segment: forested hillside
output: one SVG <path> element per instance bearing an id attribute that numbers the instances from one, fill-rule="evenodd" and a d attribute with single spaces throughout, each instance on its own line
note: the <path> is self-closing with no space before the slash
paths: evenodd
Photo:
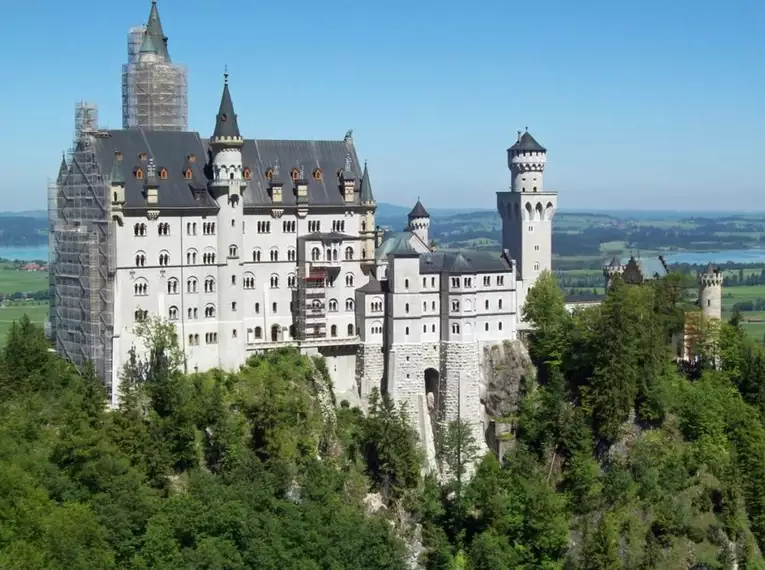
<path id="1" fill-rule="evenodd" d="M 538 326 L 529 347 L 538 368 L 538 380 L 527 380 L 517 416 L 496 419 L 511 426 L 510 450 L 500 462 L 493 453 L 479 458 L 470 430 L 457 423 L 445 427 L 438 454 L 447 477 L 422 476 L 420 455 L 406 412 L 375 392 L 366 415 L 335 400 L 323 363 L 287 349 L 252 358 L 239 373 L 185 374 L 173 327 L 153 321 L 140 331 L 151 351 L 145 361 L 134 357 L 125 371 L 126 392 L 120 411 L 105 411 L 105 393 L 91 372 L 81 376 L 50 352 L 40 330 L 24 321 L 13 327 L 0 357 L 0 569 L 185 568 L 224 569 L 395 569 L 399 568 L 557 570 L 765 569 L 760 551 L 765 542 L 765 353 L 732 322 L 697 339 L 703 361 L 681 374 L 670 354 L 670 336 L 681 327 L 681 287 L 673 277 L 639 289 L 615 284 L 602 305 L 572 315 L 565 311 L 561 291 L 548 273 L 532 292 L 524 312 Z"/>

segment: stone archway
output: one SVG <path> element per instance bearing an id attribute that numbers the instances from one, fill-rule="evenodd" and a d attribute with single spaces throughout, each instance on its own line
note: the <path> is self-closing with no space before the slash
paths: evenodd
<path id="1" fill-rule="evenodd" d="M 437 429 L 440 407 L 440 375 L 438 371 L 433 368 L 427 368 L 424 372 L 424 385 L 428 412 L 430 419 L 431 428 L 434 442 L 436 441 L 437 433 Z"/>

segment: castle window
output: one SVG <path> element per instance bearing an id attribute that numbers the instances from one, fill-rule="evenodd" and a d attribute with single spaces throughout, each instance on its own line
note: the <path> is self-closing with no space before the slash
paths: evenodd
<path id="1" fill-rule="evenodd" d="M 261 260 L 261 252 L 259 249 L 255 249 L 254 251 L 253 249 L 253 262 L 260 262 Z"/>
<path id="2" fill-rule="evenodd" d="M 423 302 L 423 312 L 426 312 L 427 310 L 427 303 L 425 302 Z"/>
<path id="3" fill-rule="evenodd" d="M 455 323 L 456 324 L 452 324 L 452 333 L 455 334 L 459 334 L 460 330 L 460 328 L 459 324 Z"/>
<path id="4" fill-rule="evenodd" d="M 489 302 L 487 299 L 485 302 L 485 309 L 488 310 L 489 310 Z"/>
<path id="5" fill-rule="evenodd" d="M 405 327 L 405 335 L 407 335 L 408 337 L 409 333 L 409 327 Z"/>
<path id="6" fill-rule="evenodd" d="M 332 227 L 332 231 L 335 232 L 344 232 L 345 230 L 345 221 L 343 220 L 333 220 Z"/>
<path id="7" fill-rule="evenodd" d="M 436 327 L 434 323 L 432 326 L 431 324 L 431 329 L 434 334 L 436 331 Z"/>
<path id="8" fill-rule="evenodd" d="M 134 294 L 137 296 L 144 296 L 148 295 L 148 282 L 142 279 L 135 282 L 134 287 Z"/>
<path id="9" fill-rule="evenodd" d="M 169 236 L 170 234 L 170 224 L 166 222 L 158 224 L 158 235 L 163 236 Z"/>
<path id="10" fill-rule="evenodd" d="M 354 285 L 354 276 L 351 274 L 347 274 L 345 278 L 347 288 L 348 287 L 353 287 Z"/>
<path id="11" fill-rule="evenodd" d="M 254 337 L 259 340 L 262 339 L 262 328 L 260 327 L 255 327 L 254 332 Z"/>
<path id="12" fill-rule="evenodd" d="M 231 303 L 231 309 L 234 313 L 237 309 L 237 304 L 235 301 Z"/>
<path id="13" fill-rule="evenodd" d="M 293 168 L 291 171 L 291 179 L 294 181 L 298 181 L 300 177 L 300 172 L 297 168 Z"/>
<path id="14" fill-rule="evenodd" d="M 198 309 L 189 307 L 187 311 L 188 317 L 188 319 L 194 320 L 198 318 Z"/>
<path id="15" fill-rule="evenodd" d="M 255 287 L 255 279 L 254 275 L 250 273 L 246 273 L 243 278 L 243 285 L 244 289 L 254 289 Z"/>
<path id="16" fill-rule="evenodd" d="M 210 293 L 215 291 L 215 279 L 212 277 L 207 277 L 205 280 L 204 286 L 204 290 L 206 293 Z"/>
<path id="17" fill-rule="evenodd" d="M 321 181 L 323 177 L 322 171 L 319 167 L 313 171 L 313 176 L 314 180 L 319 181 Z"/>
<path id="18" fill-rule="evenodd" d="M 245 180 L 249 180 L 251 177 L 251 172 L 249 168 L 244 168 L 243 175 L 243 176 Z"/>
<path id="19" fill-rule="evenodd" d="M 207 305 L 205 308 L 205 317 L 208 318 L 213 318 L 215 317 L 216 311 L 214 305 Z"/>
<path id="20" fill-rule="evenodd" d="M 274 262 L 278 261 L 279 257 L 278 250 L 276 249 L 271 249 L 270 252 L 270 259 L 273 263 Z"/>
<path id="21" fill-rule="evenodd" d="M 498 309 L 502 310 L 502 299 L 499 299 L 498 302 Z"/>
<path id="22" fill-rule="evenodd" d="M 405 306 L 405 313 L 407 313 L 408 315 L 410 308 L 409 303 L 406 303 Z"/>
<path id="23" fill-rule="evenodd" d="M 205 252 L 203 255 L 203 264 L 205 264 L 210 265 L 215 264 L 215 258 L 216 256 L 214 252 Z"/>
<path id="24" fill-rule="evenodd" d="M 485 331 L 489 331 L 489 323 L 487 323 L 489 322 L 485 323 Z"/>
<path id="25" fill-rule="evenodd" d="M 255 314 L 259 314 L 260 312 L 260 304 L 255 302 L 254 309 Z"/>
<path id="26" fill-rule="evenodd" d="M 455 300 L 453 300 L 451 304 L 452 305 L 451 308 L 453 312 L 458 312 L 460 306 L 459 301 Z"/>
<path id="27" fill-rule="evenodd" d="M 311 252 L 311 257 L 312 261 L 319 261 L 320 257 L 320 252 L 319 248 L 315 247 L 314 247 Z"/>
<path id="28" fill-rule="evenodd" d="M 163 250 L 159 255 L 159 265 L 162 266 L 168 266 L 169 264 L 169 254 L 168 252 Z"/>
<path id="29" fill-rule="evenodd" d="M 405 289 L 408 289 L 409 287 L 409 280 L 407 279 L 405 279 L 404 284 Z"/>
<path id="30" fill-rule="evenodd" d="M 187 252 L 187 265 L 195 265 L 197 262 L 197 252 L 194 250 L 190 250 L 188 251 Z"/>
<path id="31" fill-rule="evenodd" d="M 204 222 L 203 225 L 203 235 L 215 235 L 215 222 Z"/>
<path id="32" fill-rule="evenodd" d="M 432 301 L 431 306 L 432 306 L 432 310 L 435 311 L 436 309 L 436 302 L 434 301 Z"/>
<path id="33" fill-rule="evenodd" d="M 711 301 L 709 298 L 707 301 L 707 306 L 710 307 L 711 305 Z"/>
<path id="34" fill-rule="evenodd" d="M 349 246 L 345 248 L 345 260 L 353 260 L 353 248 Z"/>
<path id="35" fill-rule="evenodd" d="M 237 329 L 232 329 L 232 338 L 237 338 Z"/>
<path id="36" fill-rule="evenodd" d="M 165 180 L 168 178 L 168 173 L 167 169 L 163 168 L 161 168 L 160 173 L 160 179 Z"/>
<path id="37" fill-rule="evenodd" d="M 336 299 L 330 299 L 328 306 L 330 312 L 336 312 L 338 307 Z"/>
<path id="38" fill-rule="evenodd" d="M 279 279 L 278 275 L 271 275 L 270 278 L 270 286 L 273 290 L 274 289 L 279 287 Z"/>
<path id="39" fill-rule="evenodd" d="M 353 336 L 354 334 L 354 328 L 353 324 L 349 324 L 347 327 L 347 335 L 349 336 Z"/>
<path id="40" fill-rule="evenodd" d="M 196 293 L 197 291 L 197 279 L 192 277 L 187 280 L 187 293 Z"/>
<path id="41" fill-rule="evenodd" d="M 347 299 L 345 302 L 345 310 L 349 312 L 354 310 L 354 301 L 351 299 Z"/>
<path id="42" fill-rule="evenodd" d="M 288 261 L 295 261 L 296 259 L 296 252 L 294 248 L 289 248 L 287 252 L 287 257 Z"/>
<path id="43" fill-rule="evenodd" d="M 459 278 L 453 277 L 451 279 L 451 283 L 452 287 L 459 287 L 460 281 L 459 283 Z"/>
<path id="44" fill-rule="evenodd" d="M 534 271 L 535 270 L 539 270 L 540 266 L 541 265 L 537 262 L 535 262 L 533 266 Z"/>
<path id="45" fill-rule="evenodd" d="M 294 274 L 290 274 L 287 278 L 287 286 L 290 288 L 295 288 L 296 286 L 296 278 Z"/>
<path id="46" fill-rule="evenodd" d="M 503 329 L 503 325 L 502 322 L 498 322 L 498 330 L 502 331 L 501 330 Z"/>
<path id="47" fill-rule="evenodd" d="M 137 267 L 141 267 L 145 266 L 146 258 L 146 256 L 144 252 L 138 252 L 136 255 L 135 259 L 135 263 Z"/>
<path id="48" fill-rule="evenodd" d="M 337 327 L 336 325 L 332 325 L 330 331 L 330 336 L 332 337 L 336 337 L 337 335 Z"/>
<path id="49" fill-rule="evenodd" d="M 145 321 L 148 317 L 148 311 L 139 309 L 137 309 L 134 313 L 134 318 L 136 322 L 141 322 Z"/>
<path id="50" fill-rule="evenodd" d="M 434 287 L 435 287 L 436 283 L 435 277 L 432 277 L 431 280 L 431 286 Z"/>
<path id="51" fill-rule="evenodd" d="M 272 168 L 268 168 L 265 173 L 265 175 L 266 179 L 270 181 L 272 180 L 274 175 L 274 171 Z"/>
<path id="52" fill-rule="evenodd" d="M 231 245 L 229 248 L 229 257 L 232 258 L 237 258 L 238 256 L 238 249 L 235 245 Z"/>
<path id="53" fill-rule="evenodd" d="M 185 180 L 191 180 L 192 178 L 192 172 L 191 168 L 187 168 L 185 171 L 184 176 Z"/>
<path id="54" fill-rule="evenodd" d="M 168 311 L 168 318 L 170 321 L 174 321 L 178 319 L 178 308 L 174 306 L 171 306 Z"/>
<path id="55" fill-rule="evenodd" d="M 504 285 L 504 276 L 497 276 L 497 285 L 500 286 Z"/>
<path id="56" fill-rule="evenodd" d="M 134 235 L 137 237 L 143 237 L 147 235 L 147 227 L 145 223 L 136 223 L 134 226 Z"/>
<path id="57" fill-rule="evenodd" d="M 174 278 L 172 278 L 168 280 L 167 285 L 167 293 L 170 294 L 177 294 L 178 292 L 178 280 Z"/>
<path id="58" fill-rule="evenodd" d="M 528 227 L 528 231 L 531 232 L 535 231 L 534 230 L 534 226 L 533 225 L 529 225 Z"/>

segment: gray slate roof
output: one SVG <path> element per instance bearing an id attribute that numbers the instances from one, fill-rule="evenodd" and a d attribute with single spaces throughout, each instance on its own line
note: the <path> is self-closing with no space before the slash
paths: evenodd
<path id="1" fill-rule="evenodd" d="M 213 138 L 221 137 L 236 138 L 241 137 L 238 125 L 237 116 L 235 113 L 228 84 L 228 74 L 224 74 L 224 87 L 218 113 L 216 116 L 216 123 L 213 135 Z"/>
<path id="2" fill-rule="evenodd" d="M 718 270 L 718 268 L 710 262 L 706 268 L 704 272 L 706 274 L 715 274 Z"/>
<path id="3" fill-rule="evenodd" d="M 511 266 L 505 258 L 486 252 L 464 250 L 456 252 L 431 252 L 422 255 L 420 261 L 420 273 L 435 273 L 446 272 L 451 274 L 470 273 L 483 273 L 506 272 L 511 271 Z"/>
<path id="4" fill-rule="evenodd" d="M 168 170 L 168 180 L 159 180 L 159 206 L 175 208 L 203 208 L 218 207 L 206 191 L 195 198 L 191 187 L 206 184 L 211 175 L 206 165 L 210 159 L 209 142 L 194 133 L 136 129 L 105 131 L 104 136 L 93 137 L 93 147 L 101 172 L 105 175 L 111 172 L 117 150 L 123 153 L 123 172 L 126 180 L 125 197 L 125 209 L 147 207 L 142 180 L 136 180 L 135 170 L 140 167 L 146 175 L 147 162 L 140 162 L 139 153 L 145 153 L 156 161 L 157 171 L 164 167 Z M 261 140 L 245 139 L 242 147 L 243 165 L 251 170 L 251 179 L 244 193 L 244 206 L 272 206 L 266 171 L 278 161 L 284 186 L 282 207 L 296 206 L 296 201 L 290 170 L 304 165 L 310 206 L 347 207 L 337 173 L 344 168 L 346 155 L 350 154 L 355 169 L 359 164 L 352 141 Z M 188 181 L 184 177 L 189 155 L 194 155 L 197 160 L 191 165 L 194 180 Z M 317 180 L 312 174 L 318 168 L 323 174 Z M 353 205 L 360 205 L 358 191 Z"/>
<path id="5" fill-rule="evenodd" d="M 405 231 L 401 232 L 386 232 L 380 245 L 376 250 L 376 259 L 379 261 L 383 261 L 387 258 L 388 254 L 402 247 L 402 243 L 409 244 L 413 234 L 410 232 Z"/>
<path id="6" fill-rule="evenodd" d="M 363 173 L 361 182 L 360 195 L 362 203 L 366 203 L 375 202 L 373 194 L 366 161 L 365 160 Z"/>
<path id="7" fill-rule="evenodd" d="M 668 275 L 667 269 L 661 259 L 657 258 L 651 258 L 647 259 L 639 258 L 634 260 L 640 272 L 645 280 L 649 280 L 664 277 Z M 629 259 L 625 264 L 625 265 L 629 263 Z"/>
<path id="8" fill-rule="evenodd" d="M 546 152 L 546 149 L 536 141 L 532 135 L 527 131 L 521 135 L 516 143 L 511 146 L 509 150 L 520 151 Z"/>
<path id="9" fill-rule="evenodd" d="M 429 214 L 421 202 L 419 197 L 415 205 L 408 215 L 408 219 L 421 218 L 430 218 Z"/>

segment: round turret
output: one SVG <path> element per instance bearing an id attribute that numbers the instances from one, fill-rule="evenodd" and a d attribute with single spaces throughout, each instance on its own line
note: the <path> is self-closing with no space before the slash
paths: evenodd
<path id="1" fill-rule="evenodd" d="M 241 190 L 246 184 L 242 159 L 241 149 L 243 142 L 238 126 L 237 118 L 231 98 L 228 81 L 227 71 L 224 75 L 224 89 L 213 135 L 210 141 L 213 151 L 213 175 L 212 187 L 224 189 L 231 195 L 240 194 Z"/>
<path id="2" fill-rule="evenodd" d="M 606 264 L 603 269 L 604 276 L 606 280 L 606 289 L 610 286 L 614 276 L 622 274 L 624 268 L 620 261 L 619 261 L 617 257 L 614 257 L 609 264 Z"/>
<path id="3" fill-rule="evenodd" d="M 508 166 L 512 175 L 512 190 L 516 192 L 543 192 L 543 174 L 546 164 L 546 149 L 536 141 L 527 129 L 524 133 L 518 132 L 518 140 L 507 150 L 508 156 Z"/>
<path id="4" fill-rule="evenodd" d="M 418 197 L 418 201 L 408 215 L 408 229 L 418 236 L 423 243 L 427 246 L 429 246 L 428 235 L 429 234 L 430 218 L 429 214 L 425 209 Z"/>
<path id="5" fill-rule="evenodd" d="M 703 272 L 699 273 L 698 277 L 699 291 L 699 303 L 703 316 L 709 319 L 722 319 L 722 289 L 724 277 L 723 273 L 711 263 L 710 263 Z"/>

